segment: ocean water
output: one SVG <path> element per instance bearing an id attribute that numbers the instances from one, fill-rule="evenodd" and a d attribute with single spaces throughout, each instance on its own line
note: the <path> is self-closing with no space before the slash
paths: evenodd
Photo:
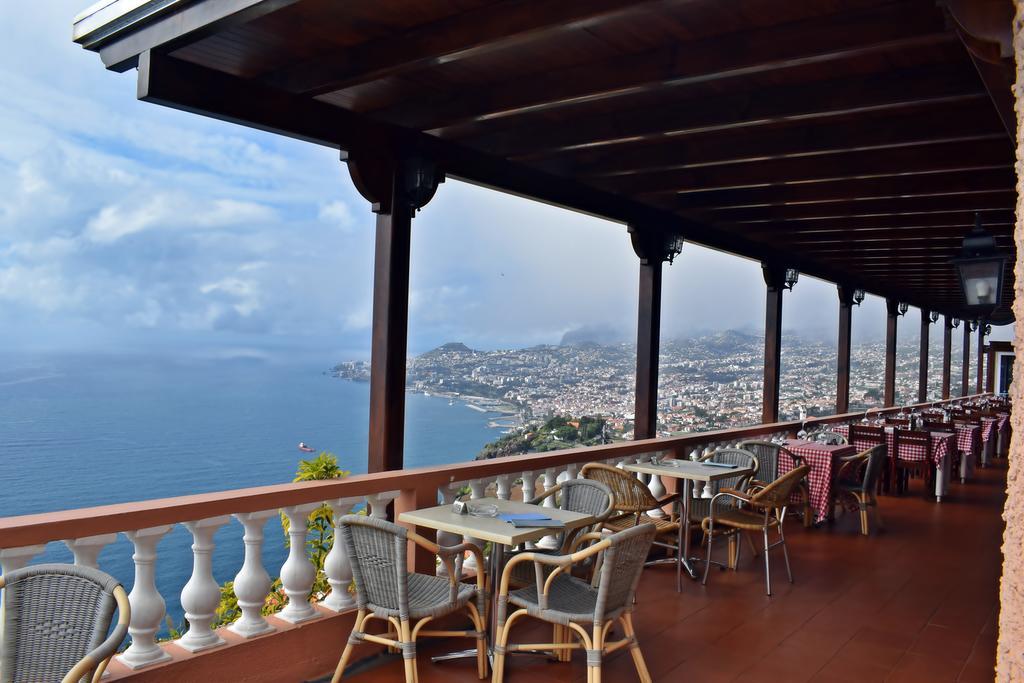
<path id="1" fill-rule="evenodd" d="M 296 449 L 299 442 L 337 454 L 342 469 L 365 473 L 369 385 L 339 380 L 324 374 L 328 364 L 267 362 L 248 360 L 188 360 L 159 358 L 83 356 L 38 357 L 0 356 L 0 517 L 289 482 L 301 457 L 310 457 Z M 500 430 L 486 426 L 498 415 L 476 411 L 443 398 L 407 394 L 406 467 L 471 460 L 484 444 L 500 436 Z M 157 583 L 175 623 L 183 618 L 177 597 L 192 571 L 191 536 L 179 524 L 158 544 Z M 232 579 L 242 562 L 242 526 L 233 520 L 215 535 L 214 573 L 218 583 Z M 100 568 L 119 578 L 130 591 L 133 578 L 130 543 L 122 536 L 100 554 Z M 275 576 L 286 556 L 279 520 L 272 518 L 267 525 L 263 559 L 268 571 Z M 71 554 L 62 543 L 51 543 L 38 561 L 71 562 Z"/>

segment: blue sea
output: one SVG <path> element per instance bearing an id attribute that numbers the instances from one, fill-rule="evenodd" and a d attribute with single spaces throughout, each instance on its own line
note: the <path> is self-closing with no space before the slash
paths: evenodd
<path id="1" fill-rule="evenodd" d="M 288 482 L 292 480 L 299 458 L 310 457 L 296 449 L 299 442 L 337 454 L 341 467 L 357 474 L 366 471 L 369 385 L 336 379 L 327 374 L 329 363 L 97 356 L 0 356 L 0 517 Z M 478 411 L 440 397 L 407 394 L 405 463 L 411 467 L 471 460 L 484 444 L 500 436 L 500 430 L 486 425 L 498 415 Z M 177 597 L 192 571 L 191 536 L 179 524 L 158 545 L 157 582 L 173 620 L 180 623 L 183 614 Z M 215 536 L 214 571 L 217 582 L 231 580 L 243 561 L 242 526 L 233 520 Z M 122 536 L 100 554 L 100 567 L 121 580 L 130 591 L 133 577 L 130 542 Z M 263 562 L 273 576 L 287 557 L 279 522 L 273 517 L 267 527 Z M 51 543 L 39 561 L 71 562 L 71 554 L 62 543 Z"/>

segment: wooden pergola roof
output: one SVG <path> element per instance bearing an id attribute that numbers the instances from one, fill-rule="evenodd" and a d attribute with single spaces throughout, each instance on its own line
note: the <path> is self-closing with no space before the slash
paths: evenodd
<path id="1" fill-rule="evenodd" d="M 413 153 L 436 160 L 445 174 L 627 223 L 680 234 L 684 238 L 952 315 L 960 315 L 964 297 L 951 262 L 977 213 L 1011 259 L 1015 203 L 1014 120 L 1009 80 L 997 37 L 982 34 L 963 2 L 850 0 L 382 0 L 367 3 L 330 0 L 109 0 L 78 18 L 75 38 L 116 70 L 139 66 L 139 97 L 340 148 Z M 994 322 L 1011 319 L 1012 272 Z"/>

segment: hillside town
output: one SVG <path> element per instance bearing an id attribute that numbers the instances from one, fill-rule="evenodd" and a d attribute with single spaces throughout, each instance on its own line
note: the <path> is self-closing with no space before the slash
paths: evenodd
<path id="1" fill-rule="evenodd" d="M 499 425 L 511 429 L 554 417 L 600 416 L 606 421 L 608 431 L 616 437 L 629 437 L 632 432 L 635 358 L 631 343 L 608 344 L 576 341 L 564 344 L 489 351 L 475 350 L 460 343 L 449 343 L 409 359 L 408 390 L 458 400 L 483 411 L 505 414 Z M 663 341 L 661 352 L 658 434 L 667 435 L 757 424 L 761 417 L 763 337 L 732 330 L 687 339 Z M 809 415 L 825 415 L 835 411 L 835 344 L 792 336 L 783 343 L 780 418 L 795 420 L 803 409 Z M 858 411 L 881 405 L 884 352 L 883 342 L 854 343 L 851 354 L 851 411 Z M 897 402 L 909 402 L 917 399 L 918 341 L 910 337 L 899 343 L 897 357 Z M 348 361 L 333 368 L 332 374 L 343 379 L 366 381 L 370 372 L 366 361 Z M 933 369 L 941 366 L 940 349 L 933 342 L 930 357 Z M 929 393 L 937 398 L 939 373 L 933 372 Z M 959 363 L 954 359 L 953 377 L 959 377 Z"/>

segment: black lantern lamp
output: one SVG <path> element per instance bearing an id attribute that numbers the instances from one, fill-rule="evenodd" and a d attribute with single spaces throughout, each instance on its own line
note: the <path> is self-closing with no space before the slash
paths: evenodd
<path id="1" fill-rule="evenodd" d="M 969 329 L 972 333 L 976 331 L 978 326 L 978 325 L 977 321 L 970 321 L 969 325 Z"/>
<path id="2" fill-rule="evenodd" d="M 968 309 L 973 312 L 988 313 L 992 311 L 1000 304 L 1006 258 L 997 249 L 995 238 L 981 227 L 980 213 L 976 213 L 974 229 L 964 238 L 960 256 L 952 261 L 957 268 Z"/>
<path id="3" fill-rule="evenodd" d="M 898 305 L 898 314 L 903 317 L 907 312 L 910 306 L 905 302 L 900 302 Z"/>
<path id="4" fill-rule="evenodd" d="M 989 323 L 984 326 L 984 336 L 990 336 L 992 332 L 992 327 Z"/>
<path id="5" fill-rule="evenodd" d="M 853 293 L 853 300 L 854 304 L 859 306 L 864 301 L 865 297 L 865 291 L 862 289 L 855 289 Z"/>
<path id="6" fill-rule="evenodd" d="M 935 323 L 938 319 L 940 314 L 936 311 L 932 311 L 930 314 L 930 319 L 931 323 Z"/>
<path id="7" fill-rule="evenodd" d="M 787 268 L 784 275 L 784 285 L 787 290 L 792 290 L 794 286 L 797 282 L 799 277 L 799 271 L 794 268 Z"/>
<path id="8" fill-rule="evenodd" d="M 666 246 L 666 251 L 667 259 L 670 265 L 674 262 L 674 258 L 679 255 L 682 251 L 684 243 L 684 238 L 680 235 L 674 235 L 669 237 Z"/>
<path id="9" fill-rule="evenodd" d="M 961 322 L 959 318 L 953 318 L 950 324 L 953 329 L 958 328 Z"/>

